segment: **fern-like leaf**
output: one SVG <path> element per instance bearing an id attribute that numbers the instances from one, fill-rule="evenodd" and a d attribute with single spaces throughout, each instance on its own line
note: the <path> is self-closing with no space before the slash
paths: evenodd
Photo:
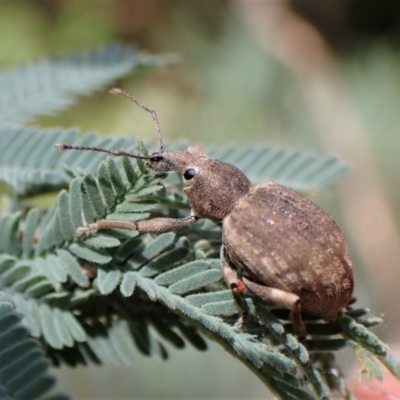
<path id="1" fill-rule="evenodd" d="M 250 146 L 246 146 L 243 148 L 238 148 L 234 146 L 228 146 L 218 149 L 210 149 L 209 154 L 212 157 L 233 164 L 246 173 L 250 180 L 255 183 L 263 183 L 269 180 L 292 188 L 299 191 L 310 191 L 324 188 L 349 171 L 349 165 L 342 162 L 338 157 L 331 155 L 327 155 L 322 157 L 318 157 L 314 154 L 290 148 L 276 148 L 265 145 L 256 147 Z"/>
<path id="2" fill-rule="evenodd" d="M 25 122 L 40 114 L 52 114 L 66 108 L 72 104 L 78 95 L 87 95 L 103 87 L 137 69 L 149 68 L 173 61 L 170 57 L 152 57 L 141 55 L 132 47 L 120 45 L 113 45 L 80 54 L 71 54 L 54 58 L 44 58 L 32 64 L 13 69 L 0 71 L 0 121 L 3 126 L 10 122 Z M 29 151 L 29 146 L 24 147 Z"/>
<path id="3" fill-rule="evenodd" d="M 10 127 L 2 127 L 0 131 L 0 179 L 11 185 L 16 194 L 24 196 L 60 189 L 67 186 L 72 176 L 82 173 L 90 172 L 100 178 L 98 183 L 103 191 L 116 191 L 109 177 L 111 165 L 98 166 L 105 155 L 86 152 L 59 152 L 53 147 L 57 143 L 64 143 L 107 148 L 113 150 L 123 149 L 129 152 L 138 153 L 132 138 L 102 138 L 91 132 L 76 139 L 78 133 L 76 129 L 55 129 L 41 130 L 36 128 Z M 290 148 L 286 149 L 265 146 L 248 146 L 244 148 L 233 147 L 213 148 L 208 151 L 210 156 L 235 165 L 239 168 L 256 184 L 272 180 L 300 191 L 321 190 L 348 171 L 349 166 L 333 156 L 317 157 L 311 154 L 294 150 Z M 132 194 L 138 197 L 146 196 L 150 190 L 138 184 Z M 98 211 L 98 207 L 111 207 L 113 202 L 104 205 L 92 198 L 94 208 Z M 126 166 L 124 173 L 129 175 L 132 169 L 125 160 Z M 182 148 L 182 144 L 178 142 L 171 144 L 171 148 Z M 117 213 L 129 213 L 129 209 L 116 209 Z M 91 187 L 88 176 L 86 184 L 89 196 Z M 106 200 L 109 201 L 110 197 L 106 195 Z M 132 176 L 129 180 L 136 179 Z"/>

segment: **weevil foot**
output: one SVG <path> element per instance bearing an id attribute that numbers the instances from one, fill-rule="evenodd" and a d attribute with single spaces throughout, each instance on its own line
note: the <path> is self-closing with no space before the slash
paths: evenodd
<path id="1" fill-rule="evenodd" d="M 247 321 L 247 316 L 243 316 L 243 314 L 235 324 L 234 327 L 239 330 L 242 331 L 244 331 L 246 327 Z"/>
<path id="2" fill-rule="evenodd" d="M 74 236 L 79 238 L 81 237 L 85 238 L 95 233 L 97 233 L 98 228 L 96 223 L 83 227 L 80 227 L 76 229 Z"/>

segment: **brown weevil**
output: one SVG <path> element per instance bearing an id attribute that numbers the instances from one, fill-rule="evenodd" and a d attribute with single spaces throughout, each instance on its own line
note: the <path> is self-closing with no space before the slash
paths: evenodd
<path id="1" fill-rule="evenodd" d="M 301 314 L 301 310 L 329 321 L 334 320 L 341 309 L 349 304 L 353 291 L 353 281 L 352 264 L 344 235 L 332 218 L 320 207 L 288 187 L 270 182 L 253 186 L 245 175 L 235 166 L 209 158 L 198 146 L 191 146 L 185 151 L 165 150 L 156 113 L 128 94 L 118 89 L 112 89 L 111 93 L 121 95 L 128 98 L 151 114 L 155 123 L 160 143 L 160 150 L 148 156 L 139 156 L 119 151 L 114 152 L 105 149 L 59 144 L 55 146 L 59 149 L 66 150 L 70 149 L 100 151 L 113 155 L 145 159 L 149 168 L 159 174 L 174 171 L 182 174 L 184 182 L 184 192 L 188 196 L 191 207 L 190 216 L 181 219 L 161 218 L 140 221 L 136 223 L 106 220 L 101 220 L 87 227 L 80 228 L 80 234 L 91 234 L 103 229 L 116 228 L 152 233 L 164 233 L 189 225 L 202 218 L 208 218 L 222 227 L 222 246 L 220 252 L 222 274 L 227 285 L 231 290 L 241 313 L 244 325 L 247 313 L 243 297 L 246 288 L 265 301 L 290 310 L 295 333 L 303 339 L 307 334 Z"/>

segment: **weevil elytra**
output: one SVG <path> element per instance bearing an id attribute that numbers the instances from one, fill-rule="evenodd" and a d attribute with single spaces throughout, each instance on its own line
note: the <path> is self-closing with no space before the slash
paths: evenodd
<path id="1" fill-rule="evenodd" d="M 101 220 L 87 227 L 81 227 L 79 233 L 87 235 L 104 229 L 117 228 L 152 233 L 165 233 L 191 224 L 202 218 L 208 218 L 222 227 L 221 268 L 224 279 L 231 291 L 241 313 L 243 325 L 248 314 L 242 295 L 248 289 L 265 301 L 291 310 L 291 316 L 295 332 L 300 338 L 308 335 L 301 314 L 301 310 L 328 320 L 334 320 L 340 310 L 348 305 L 352 297 L 353 287 L 352 264 L 344 235 L 330 216 L 316 204 L 289 188 L 271 182 L 253 186 L 245 175 L 235 166 L 209 158 L 198 146 L 191 146 L 185 151 L 165 150 L 156 113 L 128 94 L 118 89 L 112 89 L 111 93 L 121 95 L 128 98 L 151 114 L 155 123 L 160 144 L 160 150 L 148 156 L 140 156 L 118 151 L 114 152 L 105 149 L 59 144 L 55 147 L 61 150 L 82 150 L 99 151 L 114 155 L 145 159 L 149 168 L 159 174 L 174 171 L 182 174 L 184 181 L 184 192 L 188 196 L 191 207 L 190 216 L 181 219 L 161 218 L 140 221 L 136 223 L 106 220 Z"/>

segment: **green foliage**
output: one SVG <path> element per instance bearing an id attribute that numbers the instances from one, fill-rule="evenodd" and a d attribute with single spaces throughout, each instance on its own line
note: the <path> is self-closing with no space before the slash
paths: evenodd
<path id="1" fill-rule="evenodd" d="M 24 196 L 56 190 L 64 187 L 68 184 L 71 174 L 75 175 L 84 172 L 89 172 L 99 175 L 99 184 L 104 186 L 102 190 L 113 190 L 108 178 L 112 165 L 110 164 L 107 171 L 98 171 L 99 162 L 105 157 L 101 154 L 84 152 L 69 152 L 59 153 L 53 148 L 56 143 L 73 143 L 84 146 L 104 147 L 114 151 L 123 148 L 127 151 L 136 151 L 131 138 L 101 138 L 92 132 L 86 134 L 77 139 L 78 129 L 51 129 L 43 130 L 36 128 L 9 127 L 1 130 L 0 143 L 0 178 L 12 186 L 16 194 Z M 254 183 L 270 180 L 289 186 L 301 191 L 307 191 L 322 189 L 345 173 L 350 167 L 334 156 L 327 156 L 319 158 L 311 154 L 291 149 L 283 149 L 265 146 L 248 146 L 244 148 L 236 148 L 229 146 L 219 149 L 210 149 L 210 156 L 235 165 L 245 172 Z M 171 148 L 183 148 L 181 143 L 170 144 Z M 91 183 L 88 175 L 86 183 L 90 194 Z M 129 213 L 129 209 L 117 209 L 116 212 Z M 104 207 L 93 198 L 94 206 Z M 113 179 L 114 185 L 119 183 L 117 174 Z M 128 164 L 124 170 L 125 174 L 131 174 L 129 169 Z"/>
<path id="2" fill-rule="evenodd" d="M 25 122 L 38 115 L 45 114 L 51 114 L 61 111 L 74 103 L 77 96 L 89 94 L 140 68 L 154 67 L 170 61 L 169 57 L 152 58 L 138 54 L 134 48 L 118 45 L 114 45 L 81 54 L 69 54 L 65 56 L 56 58 L 44 58 L 32 64 L 9 70 L 0 71 L 0 121 L 2 125 L 11 122 Z M 33 138 L 31 143 L 37 143 Z M 31 147 L 25 147 L 26 151 Z"/>
<path id="3" fill-rule="evenodd" d="M 48 375 L 48 370 L 50 366 L 50 362 L 46 358 L 42 348 L 38 342 L 29 337 L 29 331 L 21 323 L 19 315 L 15 312 L 13 304 L 0 295 L 0 398 L 8 400 L 33 400 L 37 399 L 46 400 L 67 400 L 67 396 L 55 395 L 47 396 L 46 394 L 54 385 L 54 379 Z"/>
<path id="4" fill-rule="evenodd" d="M 346 310 L 335 322 L 327 323 L 310 316 L 304 316 L 310 336 L 306 343 L 299 343 L 291 331 L 288 311 L 269 308 L 250 295 L 246 300 L 253 316 L 245 332 L 234 327 L 239 315 L 232 298 L 221 279 L 218 256 L 221 239 L 220 229 L 206 220 L 173 233 L 155 235 L 112 229 L 88 236 L 77 237 L 82 228 L 100 219 L 136 221 L 155 216 L 181 217 L 187 215 L 190 208 L 182 189 L 182 180 L 176 176 L 154 176 L 141 160 L 133 161 L 127 157 L 113 158 L 90 152 L 56 152 L 54 143 L 63 142 L 143 153 L 147 151 L 141 142 L 136 147 L 126 138 L 99 138 L 95 133 L 87 133 L 78 138 L 74 130 L 44 130 L 4 125 L 0 130 L 0 177 L 12 188 L 11 205 L 15 212 L 4 212 L 0 221 L 0 288 L 6 299 L 14 304 L 31 336 L 39 339 L 48 359 L 55 365 L 103 364 L 126 365 L 133 363 L 138 351 L 146 355 L 167 358 L 166 343 L 181 349 L 188 342 L 200 350 L 207 349 L 203 335 L 217 342 L 251 369 L 280 399 L 330 398 L 336 392 L 346 395 L 344 380 L 334 363 L 334 353 L 346 347 L 353 348 L 367 370 L 379 377 L 376 357 L 399 377 L 399 366 L 389 355 L 385 346 L 367 329 L 380 321 L 367 315 L 364 309 Z M 348 167 L 335 158 L 317 158 L 296 150 L 250 147 L 240 149 L 209 149 L 212 156 L 234 163 L 253 179 L 266 181 L 272 178 L 302 190 L 319 189 L 340 176 Z M 68 104 L 70 96 L 99 87 L 136 65 L 135 53 L 120 47 L 119 54 L 132 54 L 126 60 L 123 56 L 113 57 L 113 50 L 105 50 L 95 63 L 100 72 L 89 78 L 83 73 L 79 79 L 80 89 L 59 87 L 61 100 L 52 109 L 46 98 L 33 108 L 29 102 L 15 111 L 14 118 L 26 119 L 39 112 L 56 111 Z M 24 207 L 22 200 L 31 194 L 59 191 L 56 203 L 48 211 Z M 0 349 L 12 349 L 8 338 L 0 333 Z M 14 119 L 5 111 L 5 120 Z M 181 142 L 169 147 L 180 148 Z"/>
<path id="5" fill-rule="evenodd" d="M 283 148 L 274 148 L 266 145 L 255 147 L 248 146 L 239 149 L 232 146 L 227 146 L 221 149 L 211 149 L 209 152 L 210 157 L 222 160 L 237 166 L 246 173 L 250 180 L 255 183 L 262 183 L 269 179 L 299 191 L 308 191 L 324 188 L 349 170 L 349 166 L 340 161 L 336 156 L 330 155 L 319 158 L 312 154 L 300 150 Z"/>

